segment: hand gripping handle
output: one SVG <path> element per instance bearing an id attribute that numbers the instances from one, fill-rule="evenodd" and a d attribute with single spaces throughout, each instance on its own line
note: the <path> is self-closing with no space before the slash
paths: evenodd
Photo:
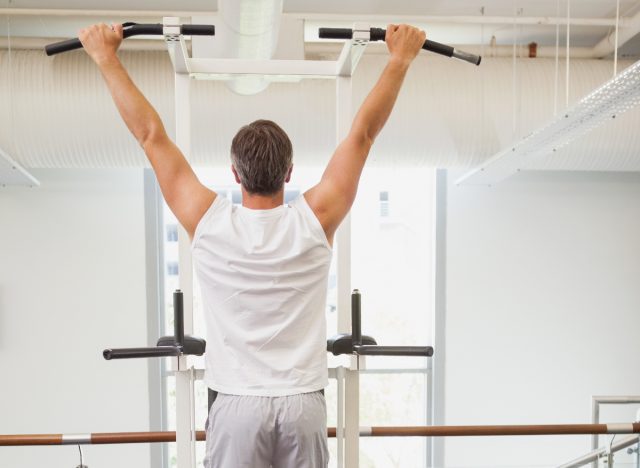
<path id="1" fill-rule="evenodd" d="M 139 35 L 163 35 L 163 24 L 147 24 L 123 23 L 123 38 Z M 46 55 L 50 56 L 69 51 L 82 48 L 82 44 L 78 38 L 71 39 L 50 44 L 45 47 Z M 194 25 L 188 24 L 181 26 L 181 34 L 188 35 L 206 35 L 211 36 L 215 35 L 215 27 L 212 25 Z"/>

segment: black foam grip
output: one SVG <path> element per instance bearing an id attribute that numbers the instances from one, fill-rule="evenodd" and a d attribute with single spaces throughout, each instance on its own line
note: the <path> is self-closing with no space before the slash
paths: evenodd
<path id="1" fill-rule="evenodd" d="M 215 35 L 215 25 L 181 25 L 181 33 L 185 35 L 211 36 Z"/>
<path id="2" fill-rule="evenodd" d="M 163 30 L 164 26 L 161 24 L 145 24 L 125 23 L 123 30 L 123 38 L 126 38 L 138 35 L 163 35 Z M 51 44 L 45 46 L 45 53 L 49 56 L 73 50 L 82 48 L 82 44 L 78 38 L 71 39 Z M 181 33 L 187 35 L 215 35 L 215 27 L 212 25 L 181 25 Z"/>
<path id="3" fill-rule="evenodd" d="M 358 290 L 354 290 L 351 297 L 352 319 L 352 339 L 354 345 L 358 345 L 362 344 L 361 307 L 361 295 Z"/>
<path id="4" fill-rule="evenodd" d="M 346 28 L 319 28 L 319 38 L 326 39 L 351 39 L 353 36 L 353 30 Z"/>
<path id="5" fill-rule="evenodd" d="M 129 348 L 107 349 L 103 350 L 103 356 L 105 360 L 120 359 L 143 358 L 178 356 L 181 354 L 181 348 L 176 346 L 166 346 L 164 347 L 136 348 Z"/>
<path id="6" fill-rule="evenodd" d="M 386 36 L 386 30 L 381 28 L 371 28 L 370 31 L 370 40 L 373 41 L 384 41 Z"/>
<path id="7" fill-rule="evenodd" d="M 369 345 L 359 345 L 361 346 L 354 345 L 354 351 L 360 355 L 383 356 L 416 356 L 431 357 L 434 351 L 432 346 L 391 346 Z"/>
<path id="8" fill-rule="evenodd" d="M 426 40 L 422 48 L 429 51 L 449 57 L 452 57 L 454 51 L 454 47 L 440 43 L 428 40 Z"/>
<path id="9" fill-rule="evenodd" d="M 138 24 L 128 23 L 129 25 L 124 25 L 123 32 L 123 38 L 127 38 L 132 36 L 141 35 L 163 35 L 163 24 Z"/>
<path id="10" fill-rule="evenodd" d="M 351 39 L 353 36 L 353 32 L 351 29 L 339 28 L 319 28 L 319 38 L 334 39 Z M 452 57 L 455 49 L 451 46 L 429 40 L 426 40 L 422 48 L 429 51 L 449 57 Z M 384 41 L 386 36 L 386 30 L 381 28 L 370 28 L 370 41 Z"/>
<path id="11" fill-rule="evenodd" d="M 78 49 L 83 47 L 79 39 L 75 38 L 51 44 L 45 46 L 45 51 L 47 56 L 49 56 L 73 50 Z"/>

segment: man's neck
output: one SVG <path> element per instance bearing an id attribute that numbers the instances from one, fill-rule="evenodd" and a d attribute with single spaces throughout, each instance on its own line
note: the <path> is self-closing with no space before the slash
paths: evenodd
<path id="1" fill-rule="evenodd" d="M 282 190 L 273 195 L 264 195 L 248 193 L 243 187 L 242 190 L 242 206 L 251 209 L 260 210 L 271 209 L 283 205 L 284 201 L 284 190 Z"/>

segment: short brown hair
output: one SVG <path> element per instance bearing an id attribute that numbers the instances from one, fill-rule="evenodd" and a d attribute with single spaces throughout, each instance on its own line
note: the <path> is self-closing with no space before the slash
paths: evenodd
<path id="1" fill-rule="evenodd" d="M 231 158 L 242 185 L 250 193 L 264 195 L 273 195 L 282 189 L 288 172 L 292 164 L 292 144 L 284 130 L 274 122 L 269 120 L 257 120 L 240 128 L 233 139 L 231 147 Z"/>

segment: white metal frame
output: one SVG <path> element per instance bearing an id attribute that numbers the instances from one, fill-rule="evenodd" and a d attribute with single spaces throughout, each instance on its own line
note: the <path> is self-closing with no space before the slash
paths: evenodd
<path id="1" fill-rule="evenodd" d="M 600 405 L 615 405 L 640 404 L 640 395 L 618 395 L 612 396 L 610 395 L 592 396 L 592 416 L 591 420 L 594 425 L 600 423 Z M 591 436 L 591 446 L 593 453 L 598 452 L 598 442 L 599 436 L 595 434 Z M 593 468 L 597 468 L 597 461 L 594 461 Z M 640 410 L 638 413 L 636 420 L 640 420 Z M 638 456 L 638 460 L 640 463 L 640 453 Z M 638 437 L 636 436 L 636 442 L 638 441 Z M 631 441 L 634 438 L 630 438 Z"/>
<path id="2" fill-rule="evenodd" d="M 166 16 L 163 20 L 165 39 L 175 73 L 175 99 L 176 143 L 189 161 L 191 145 L 190 124 L 190 78 L 226 79 L 235 75 L 260 74 L 268 77 L 325 78 L 336 79 L 337 143 L 345 137 L 350 127 L 352 118 L 351 95 L 351 77 L 370 39 L 369 24 L 355 24 L 353 38 L 345 43 L 337 61 L 286 60 L 199 59 L 190 57 L 184 38 L 179 33 L 179 18 Z M 353 357 L 350 366 L 338 368 L 330 371 L 331 376 L 337 378 L 339 399 L 338 410 L 338 467 L 357 468 L 359 464 L 359 369 L 364 368 L 364 357 Z M 173 360 L 176 379 L 176 394 L 177 468 L 195 468 L 195 425 L 193 393 L 194 380 L 202 377 L 202 373 L 189 366 L 186 356 Z M 338 280 L 338 332 L 348 333 L 351 328 L 350 317 L 350 292 L 351 223 L 348 216 L 338 231 L 336 237 Z M 179 229 L 179 264 L 180 286 L 184 294 L 185 335 L 193 333 L 193 284 L 190 245 L 186 231 Z"/>

